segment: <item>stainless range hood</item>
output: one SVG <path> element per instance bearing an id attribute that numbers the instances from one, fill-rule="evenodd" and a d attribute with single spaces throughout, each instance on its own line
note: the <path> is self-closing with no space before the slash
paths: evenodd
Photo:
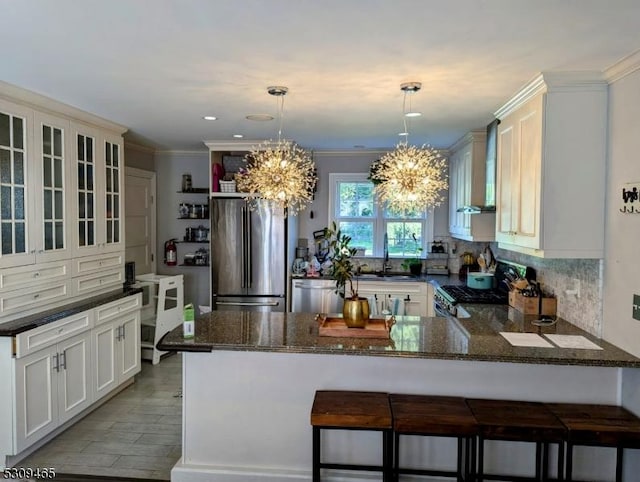
<path id="1" fill-rule="evenodd" d="M 480 206 L 474 205 L 463 206 L 457 209 L 457 212 L 472 214 L 489 213 L 496 213 L 496 208 L 495 204 L 496 200 L 496 176 L 497 154 L 497 129 L 500 119 L 496 119 L 487 126 L 486 151 L 485 191 L 485 204 Z"/>

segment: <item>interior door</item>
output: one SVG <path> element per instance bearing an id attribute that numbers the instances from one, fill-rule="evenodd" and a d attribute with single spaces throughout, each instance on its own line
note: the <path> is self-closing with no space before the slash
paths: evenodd
<path id="1" fill-rule="evenodd" d="M 155 206 L 156 176 L 153 172 L 132 168 L 126 168 L 125 179 L 125 261 L 135 261 L 136 275 L 155 272 L 155 236 L 156 214 Z"/>

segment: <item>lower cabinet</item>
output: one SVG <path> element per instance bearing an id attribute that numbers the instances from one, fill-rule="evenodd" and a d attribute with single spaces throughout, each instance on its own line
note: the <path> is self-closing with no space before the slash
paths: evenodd
<path id="1" fill-rule="evenodd" d="M 91 331 L 86 331 L 47 348 L 15 360 L 16 406 L 16 447 L 19 452 L 52 431 L 57 427 L 82 411 L 92 403 L 91 390 L 91 362 L 90 349 Z"/>
<path id="2" fill-rule="evenodd" d="M 0 398 L 0 464 L 5 462 L 4 456 L 16 455 L 91 406 L 94 402 L 103 397 L 140 371 L 141 367 L 140 338 L 140 313 L 142 298 L 141 294 L 136 294 L 74 314 L 20 333 L 12 337 L 0 337 L 0 377 L 4 382 L 5 396 Z"/>
<path id="3" fill-rule="evenodd" d="M 92 348 L 94 355 L 94 375 L 93 392 L 95 400 L 101 398 L 121 383 L 139 372 L 141 368 L 140 337 L 140 310 L 119 316 L 112 320 L 95 327 L 92 333 Z"/>
<path id="4" fill-rule="evenodd" d="M 371 282 L 367 281 L 359 281 L 358 296 L 367 297 L 375 303 L 375 311 L 379 314 L 386 310 L 394 314 L 400 315 L 419 316 L 433 316 L 433 289 L 430 283 L 423 282 L 401 281 L 396 282 L 390 281 Z"/>

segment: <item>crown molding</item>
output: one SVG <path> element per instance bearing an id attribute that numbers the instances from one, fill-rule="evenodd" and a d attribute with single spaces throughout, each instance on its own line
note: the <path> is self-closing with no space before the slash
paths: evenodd
<path id="1" fill-rule="evenodd" d="M 640 49 L 639 49 L 625 57 L 608 68 L 604 72 L 604 76 L 608 83 L 613 83 L 635 72 L 640 69 Z"/>
<path id="2" fill-rule="evenodd" d="M 205 150 L 198 151 L 176 150 L 155 150 L 155 159 L 163 158 L 167 158 L 179 156 L 179 157 L 184 158 L 202 159 L 207 160 L 209 152 Z"/>
<path id="3" fill-rule="evenodd" d="M 34 92 L 0 80 L 0 97 L 11 102 L 18 103 L 27 107 L 56 116 L 62 116 L 101 128 L 109 130 L 119 135 L 123 135 L 129 128 L 85 111 Z"/>
<path id="4" fill-rule="evenodd" d="M 128 141 L 125 137 L 124 144 L 125 149 L 151 154 L 154 154 L 158 151 L 154 148 L 149 146 L 142 145 L 134 142 Z"/>
<path id="5" fill-rule="evenodd" d="M 487 134 L 486 129 L 477 129 L 469 132 L 455 142 L 449 147 L 447 149 L 448 152 L 454 152 L 458 150 L 464 146 L 474 141 L 481 141 L 486 140 Z"/>
<path id="6" fill-rule="evenodd" d="M 335 148 L 337 149 L 316 149 L 312 150 L 314 157 L 340 157 L 344 156 L 357 157 L 368 157 L 382 155 L 387 153 L 392 149 L 374 148 L 369 149 L 365 148 L 341 149 Z"/>
<path id="7" fill-rule="evenodd" d="M 499 119 L 502 119 L 520 107 L 525 103 L 537 95 L 544 92 L 570 92 L 599 90 L 606 91 L 608 85 L 603 72 L 595 71 L 563 71 L 561 72 L 542 72 L 537 75 L 520 89 L 508 102 L 495 112 L 495 116 Z"/>

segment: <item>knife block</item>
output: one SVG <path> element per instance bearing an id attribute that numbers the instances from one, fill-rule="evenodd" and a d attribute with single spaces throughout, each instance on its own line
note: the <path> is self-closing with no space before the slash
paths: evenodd
<path id="1" fill-rule="evenodd" d="M 516 291 L 513 290 L 509 292 L 509 305 L 524 314 L 531 315 L 540 315 L 555 316 L 557 309 L 557 299 L 549 297 L 542 298 L 542 312 L 539 311 L 540 301 L 539 297 L 526 297 Z"/>

